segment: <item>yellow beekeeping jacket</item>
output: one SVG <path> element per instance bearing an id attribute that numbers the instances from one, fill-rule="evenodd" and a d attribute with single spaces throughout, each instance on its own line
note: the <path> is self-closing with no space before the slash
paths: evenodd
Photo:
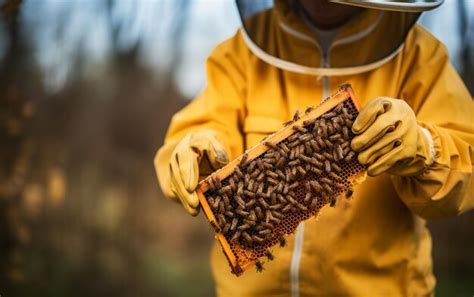
<path id="1" fill-rule="evenodd" d="M 471 96 L 449 61 L 445 47 L 421 26 L 416 25 L 409 34 L 403 47 L 393 58 L 371 70 L 346 75 L 342 72 L 330 78 L 281 70 L 261 60 L 248 48 L 241 31 L 215 48 L 207 62 L 207 85 L 199 96 L 173 117 L 166 139 L 155 160 L 159 181 L 166 195 L 170 198 L 168 165 L 171 154 L 178 142 L 189 132 L 204 129 L 212 129 L 227 149 L 232 160 L 267 135 L 281 128 L 281 123 L 289 119 L 294 111 L 319 104 L 329 89 L 335 90 L 341 84 L 348 82 L 352 85 L 363 106 L 370 100 L 379 96 L 387 96 L 406 100 L 415 112 L 419 123 L 430 131 L 435 152 L 435 162 L 423 175 L 414 177 L 401 177 L 385 174 L 368 180 L 355 188 L 354 198 L 349 201 L 341 199 L 335 208 L 324 208 L 318 219 L 310 219 L 299 226 L 295 235 L 289 237 L 287 247 L 274 249 L 275 260 L 264 264 L 265 272 L 246 271 L 241 277 L 233 276 L 217 241 L 210 255 L 218 296 L 424 296 L 433 294 L 435 283 L 432 266 L 430 233 L 426 227 L 426 220 L 458 215 L 474 207 L 473 175 L 474 146 L 474 106 Z M 305 55 L 309 58 L 320 59 L 291 37 L 271 39 L 283 32 L 273 32 L 268 40 L 292 55 Z M 352 44 L 340 49 L 338 59 L 350 58 L 350 51 L 354 55 L 364 53 L 364 48 L 383 44 L 383 34 Z M 271 29 L 274 21 L 271 16 L 261 16 L 264 23 Z M 295 26 L 304 31 L 305 27 L 295 21 Z"/>

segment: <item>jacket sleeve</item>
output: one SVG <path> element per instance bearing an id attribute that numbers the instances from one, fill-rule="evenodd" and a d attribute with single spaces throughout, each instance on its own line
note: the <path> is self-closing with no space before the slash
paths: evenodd
<path id="1" fill-rule="evenodd" d="M 399 195 L 406 205 L 415 213 L 426 219 L 433 219 L 457 215 L 474 208 L 473 173 L 474 149 L 474 106 L 471 96 L 460 78 L 449 61 L 446 49 L 442 44 L 422 28 L 418 28 L 413 37 L 420 40 L 418 44 L 411 47 L 406 70 L 406 74 L 401 85 L 401 98 L 406 100 L 411 105 L 415 112 L 420 125 L 428 130 L 431 135 L 432 152 L 434 156 L 434 162 L 421 176 L 411 177 L 393 177 L 394 185 Z"/>
<path id="2" fill-rule="evenodd" d="M 161 188 L 167 198 L 175 198 L 170 188 L 169 163 L 173 151 L 179 142 L 189 133 L 202 130 L 212 130 L 226 149 L 230 160 L 241 154 L 243 148 L 241 126 L 244 110 L 243 101 L 245 81 L 243 67 L 239 54 L 241 50 L 240 36 L 237 34 L 214 49 L 206 63 L 206 85 L 202 92 L 189 104 L 173 116 L 163 145 L 158 151 L 154 160 L 155 168 Z"/>

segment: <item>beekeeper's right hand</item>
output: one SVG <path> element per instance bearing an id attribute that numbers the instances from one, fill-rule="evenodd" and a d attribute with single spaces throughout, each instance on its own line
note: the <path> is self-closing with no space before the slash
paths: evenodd
<path id="1" fill-rule="evenodd" d="M 174 195 L 174 198 L 179 200 L 189 214 L 196 216 L 199 211 L 199 201 L 195 190 L 200 180 L 214 171 L 222 167 L 228 163 L 228 155 L 225 150 L 223 145 L 218 141 L 212 131 L 205 131 L 193 132 L 186 135 L 176 147 L 171 155 L 169 166 L 171 191 Z"/>

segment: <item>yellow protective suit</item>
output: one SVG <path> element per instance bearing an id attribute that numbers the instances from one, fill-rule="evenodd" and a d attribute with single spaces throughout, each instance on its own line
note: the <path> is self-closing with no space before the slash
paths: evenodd
<path id="1" fill-rule="evenodd" d="M 348 75 L 331 76 L 331 86 L 333 90 L 343 83 L 351 82 L 364 107 L 371 98 L 382 96 L 404 99 L 416 113 L 419 124 L 430 132 L 434 148 L 434 162 L 422 175 L 407 177 L 384 174 L 367 180 L 355 188 L 354 199 L 350 201 L 340 200 L 336 208 L 324 208 L 318 219 L 310 219 L 299 227 L 295 236 L 290 237 L 286 248 L 274 248 L 275 261 L 265 263 L 265 272 L 246 271 L 240 278 L 232 275 L 221 249 L 215 243 L 211 258 L 218 296 L 425 296 L 433 293 L 435 282 L 432 270 L 430 233 L 425 225 L 427 220 L 457 215 L 473 208 L 474 108 L 471 96 L 449 62 L 445 46 L 418 24 L 411 30 L 402 49 L 394 58 L 372 70 Z M 243 39 L 242 33 L 238 32 L 235 36 L 224 42 L 213 51 L 207 62 L 207 85 L 198 97 L 173 117 L 164 145 L 158 152 L 155 163 L 161 186 L 169 197 L 169 161 L 174 148 L 190 131 L 213 130 L 226 149 L 232 159 L 281 127 L 281 123 L 290 118 L 293 112 L 320 103 L 328 80 L 316 76 L 284 71 L 262 61 L 250 51 Z M 294 55 L 310 54 L 297 40 L 291 41 L 292 36 L 281 36 L 282 32 L 272 32 L 268 40 Z M 365 48 L 383 43 L 383 29 L 380 35 L 358 41 L 352 45 L 359 55 Z M 278 15 L 261 15 L 261 20 L 270 32 Z M 302 31 L 306 30 L 295 17 L 291 22 Z M 344 54 L 347 50 L 342 50 L 338 59 L 348 58 Z"/>

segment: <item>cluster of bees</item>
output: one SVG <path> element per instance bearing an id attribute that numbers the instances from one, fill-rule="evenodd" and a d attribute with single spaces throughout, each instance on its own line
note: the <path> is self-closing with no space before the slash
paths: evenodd
<path id="1" fill-rule="evenodd" d="M 212 223 L 216 232 L 221 232 L 229 242 L 234 242 L 251 249 L 266 244 L 270 241 L 279 241 L 281 246 L 285 245 L 284 235 L 279 226 L 285 224 L 285 220 L 290 214 L 303 213 L 314 210 L 328 203 L 335 207 L 337 193 L 350 186 L 343 175 L 342 165 L 353 160 L 356 156 L 350 147 L 350 141 L 353 136 L 351 129 L 353 122 L 353 116 L 342 102 L 328 112 L 317 118 L 305 120 L 301 126 L 292 125 L 294 132 L 288 137 L 278 143 L 263 141 L 269 150 L 251 161 L 245 153 L 232 173 L 222 181 L 217 177 L 208 179 L 208 190 L 204 193 L 217 221 Z M 285 125 L 291 125 L 300 118 L 298 112 Z M 273 259 L 273 255 L 267 250 L 265 254 L 269 260 Z M 262 263 L 257 261 L 257 270 L 262 270 Z M 349 198 L 351 193 L 345 193 Z M 311 107 L 306 112 L 311 112 Z"/>

